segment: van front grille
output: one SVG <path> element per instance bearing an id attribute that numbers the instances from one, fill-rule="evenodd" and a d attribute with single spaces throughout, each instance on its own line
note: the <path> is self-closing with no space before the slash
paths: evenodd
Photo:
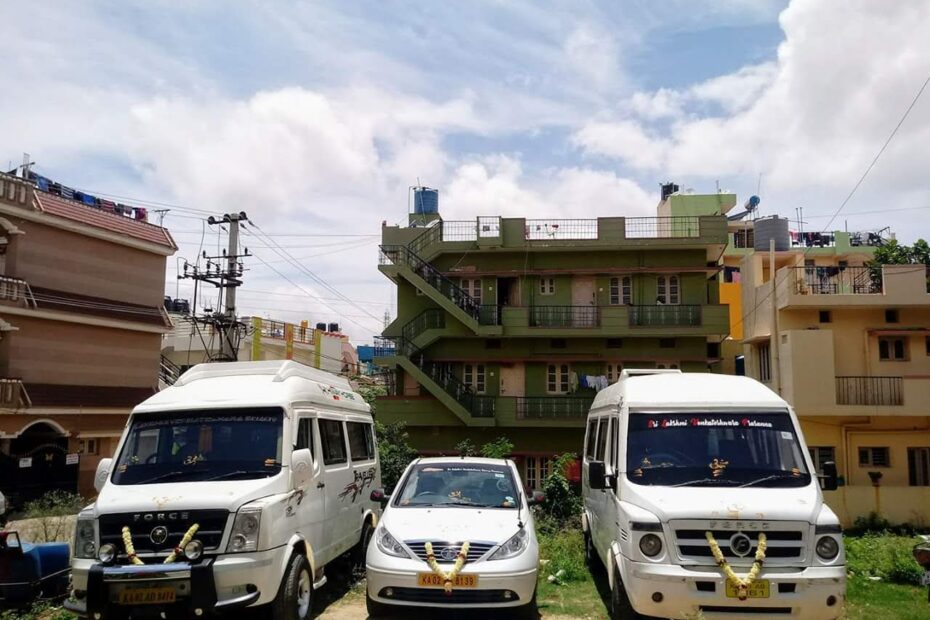
<path id="1" fill-rule="evenodd" d="M 683 563 L 706 565 L 715 563 L 710 546 L 704 534 L 710 530 L 724 557 L 735 566 L 751 565 L 758 547 L 759 533 L 764 532 L 767 541 L 766 558 L 766 566 L 791 565 L 802 563 L 806 560 L 806 541 L 810 527 L 808 523 L 788 522 L 763 522 L 736 520 L 723 520 L 703 521 L 689 520 L 670 522 L 679 556 Z M 749 539 L 749 547 L 738 554 L 731 546 L 731 542 L 737 534 L 742 534 Z"/>
<path id="2" fill-rule="evenodd" d="M 177 511 L 157 513 L 137 513 L 107 514 L 99 517 L 100 544 L 114 543 L 124 558 L 125 550 L 122 535 L 122 527 L 129 526 L 134 547 L 137 554 L 167 555 L 179 544 L 184 535 L 193 524 L 198 524 L 199 528 L 194 538 L 200 541 L 207 552 L 214 551 L 220 546 L 230 513 L 225 510 L 199 510 L 195 511 Z M 164 527 L 167 531 L 167 536 L 163 542 L 155 542 L 161 539 L 156 535 L 153 541 L 153 531 L 159 527 Z"/>

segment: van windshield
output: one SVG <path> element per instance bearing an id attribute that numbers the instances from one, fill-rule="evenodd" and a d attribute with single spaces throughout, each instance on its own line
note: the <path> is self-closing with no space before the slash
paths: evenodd
<path id="1" fill-rule="evenodd" d="M 414 465 L 399 491 L 395 493 L 397 498 L 394 505 L 400 507 L 447 507 L 516 509 L 520 500 L 509 466 L 478 463 L 454 462 L 450 463 L 428 463 Z"/>
<path id="2" fill-rule="evenodd" d="M 274 476 L 281 471 L 283 412 L 280 408 L 250 408 L 246 409 L 221 409 L 135 415 L 120 453 L 113 468 L 112 483 L 119 485 L 133 485 L 178 482 L 254 479 Z"/>
<path id="3" fill-rule="evenodd" d="M 627 454 L 627 477 L 633 483 L 643 485 L 686 486 L 719 486 L 800 487 L 809 485 L 811 480 L 789 413 L 707 413 L 630 413 L 629 418 Z"/>

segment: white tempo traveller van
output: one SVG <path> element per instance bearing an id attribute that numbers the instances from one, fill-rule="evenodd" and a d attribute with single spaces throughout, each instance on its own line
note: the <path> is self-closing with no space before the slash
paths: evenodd
<path id="1" fill-rule="evenodd" d="M 89 618 L 201 616 L 267 604 L 274 618 L 309 619 L 314 590 L 325 584 L 324 565 L 355 547 L 361 564 L 380 508 L 368 498 L 372 489 L 380 486 L 379 464 L 370 409 L 345 379 L 290 361 L 207 363 L 190 368 L 175 384 L 134 408 L 114 457 L 100 462 L 95 482 L 100 496 L 78 516 L 72 565 L 73 591 L 67 608 Z"/>
<path id="2" fill-rule="evenodd" d="M 815 472 L 795 415 L 788 404 L 765 386 L 749 378 L 673 371 L 624 371 L 617 383 L 598 393 L 588 417 L 583 461 L 584 531 L 588 560 L 599 559 L 607 569 L 611 590 L 611 615 L 615 620 L 648 616 L 681 619 L 702 614 L 705 619 L 791 616 L 807 620 L 834 619 L 843 615 L 846 573 L 840 523 L 823 501 L 821 488 L 836 489 L 836 465 L 826 464 L 822 483 Z"/>

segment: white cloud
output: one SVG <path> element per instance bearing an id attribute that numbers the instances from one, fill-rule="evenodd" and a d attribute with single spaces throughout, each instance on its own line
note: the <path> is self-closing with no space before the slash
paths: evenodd
<path id="1" fill-rule="evenodd" d="M 619 52 L 617 41 L 610 32 L 591 24 L 583 24 L 573 29 L 565 41 L 563 47 L 567 63 L 570 70 L 591 81 L 594 88 L 602 89 L 618 82 L 621 75 L 618 58 Z"/>
<path id="2" fill-rule="evenodd" d="M 616 158 L 623 160 L 636 169 L 651 170 L 661 168 L 667 155 L 667 149 L 663 139 L 647 134 L 645 128 L 635 121 L 622 120 L 617 122 L 592 121 L 584 125 L 572 138 L 574 143 L 589 152 Z"/>

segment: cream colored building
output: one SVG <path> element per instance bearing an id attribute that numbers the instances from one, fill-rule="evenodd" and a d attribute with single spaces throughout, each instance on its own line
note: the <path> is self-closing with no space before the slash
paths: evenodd
<path id="1" fill-rule="evenodd" d="M 759 251 L 746 255 L 741 262 L 742 320 L 746 374 L 767 383 L 795 407 L 816 463 L 834 459 L 845 484 L 825 497 L 846 525 L 874 511 L 893 522 L 930 523 L 930 299 L 927 268 L 921 265 L 886 266 L 875 270 L 864 265 L 871 257 L 871 249 L 846 246 L 844 251 L 806 251 L 799 249 L 771 253 Z"/>

